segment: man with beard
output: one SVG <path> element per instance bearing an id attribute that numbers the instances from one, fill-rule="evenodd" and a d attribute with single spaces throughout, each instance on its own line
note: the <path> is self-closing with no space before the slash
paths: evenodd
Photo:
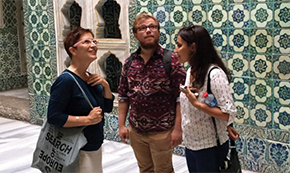
<path id="1" fill-rule="evenodd" d="M 158 43 L 160 35 L 160 26 L 157 19 L 150 15 L 143 13 L 137 16 L 133 25 L 133 29 L 134 37 L 138 40 L 140 45 L 137 51 L 133 53 L 126 59 L 122 70 L 118 92 L 118 99 L 119 103 L 118 107 L 119 115 L 119 135 L 122 141 L 126 143 L 126 140 L 129 140 L 134 152 L 141 173 L 148 172 L 156 172 L 168 173 L 174 172 L 172 162 L 172 148 L 182 143 L 181 118 L 179 100 L 179 85 L 185 81 L 185 69 L 178 61 L 178 57 L 173 53 L 171 53 L 171 72 L 167 74 L 163 64 L 164 50 Z M 125 123 L 129 109 L 130 106 L 129 123 L 129 128 L 126 127 Z"/>

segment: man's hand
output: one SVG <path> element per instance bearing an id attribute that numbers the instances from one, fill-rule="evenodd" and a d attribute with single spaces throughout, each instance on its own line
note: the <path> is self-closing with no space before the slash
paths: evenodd
<path id="1" fill-rule="evenodd" d="M 119 127 L 119 135 L 122 141 L 127 144 L 126 138 L 128 141 L 129 139 L 129 131 L 127 127 L 123 126 L 121 127 Z"/>
<path id="2" fill-rule="evenodd" d="M 170 143 L 172 147 L 176 147 L 178 145 L 182 143 L 182 131 L 180 130 L 173 130 L 171 134 L 171 138 Z"/>

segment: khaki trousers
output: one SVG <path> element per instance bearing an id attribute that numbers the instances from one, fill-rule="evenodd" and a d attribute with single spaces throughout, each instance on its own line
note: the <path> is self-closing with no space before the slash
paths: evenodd
<path id="1" fill-rule="evenodd" d="M 172 173 L 174 172 L 172 162 L 172 148 L 170 144 L 170 140 L 172 129 L 162 132 L 152 132 L 145 134 L 140 134 L 135 131 L 132 127 L 129 127 L 129 134 L 130 144 L 132 147 L 134 151 L 135 156 L 137 160 L 140 171 L 140 173 Z"/>
<path id="2" fill-rule="evenodd" d="M 79 167 L 77 173 L 103 173 L 102 164 L 102 148 L 101 146 L 98 150 L 94 151 L 85 151 L 81 150 L 80 152 L 79 163 Z"/>

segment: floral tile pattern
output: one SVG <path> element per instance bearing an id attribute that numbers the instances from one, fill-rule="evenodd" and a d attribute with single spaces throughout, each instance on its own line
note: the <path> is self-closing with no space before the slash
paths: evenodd
<path id="1" fill-rule="evenodd" d="M 290 53 L 290 32 L 289 28 L 287 29 L 275 29 L 274 34 L 274 52 L 277 53 L 281 53 L 283 54 Z"/>
<path id="2" fill-rule="evenodd" d="M 232 52 L 248 52 L 249 50 L 249 30 L 239 29 L 230 29 L 229 32 L 229 51 Z"/>
<path id="3" fill-rule="evenodd" d="M 157 18 L 160 24 L 160 27 L 170 27 L 170 6 L 154 6 L 153 9 L 154 13 L 153 11 L 153 16 Z"/>
<path id="4" fill-rule="evenodd" d="M 250 58 L 250 75 L 251 77 L 262 78 L 271 78 L 272 76 L 272 57 L 268 55 L 264 55 L 258 54 L 259 55 L 254 55 L 251 57 Z"/>
<path id="5" fill-rule="evenodd" d="M 275 106 L 274 109 L 273 120 L 274 118 L 274 129 L 278 129 L 285 130 L 289 131 L 290 129 L 290 107 L 282 106 Z M 289 106 L 288 104 L 287 106 Z"/>
<path id="6" fill-rule="evenodd" d="M 196 25 L 200 25 L 205 26 L 207 25 L 206 10 L 206 5 L 196 5 L 192 6 L 189 6 L 188 13 L 188 19 L 189 23 L 192 23 Z"/>
<path id="7" fill-rule="evenodd" d="M 250 42 L 251 48 L 250 48 L 252 53 L 272 53 L 272 44 L 273 46 L 272 37 L 272 29 L 253 29 L 251 32 L 251 37 Z"/>
<path id="8" fill-rule="evenodd" d="M 228 7 L 229 19 L 229 27 L 238 28 L 247 28 L 249 25 L 250 14 L 249 13 L 249 6 L 246 4 L 234 4 L 236 5 L 231 5 Z"/>
<path id="9" fill-rule="evenodd" d="M 290 86 L 289 82 L 284 81 L 274 80 L 273 83 L 274 102 L 277 104 L 286 105 L 284 106 L 289 106 L 290 104 Z"/>
<path id="10" fill-rule="evenodd" d="M 235 101 L 240 101 L 249 102 L 250 86 L 250 82 L 249 78 L 239 77 L 234 77 L 231 83 L 230 84 L 232 90 L 233 96 Z"/>
<path id="11" fill-rule="evenodd" d="M 250 124 L 249 114 L 248 103 L 245 102 L 235 101 L 236 108 L 237 110 L 237 114 L 235 118 L 235 122 L 241 124 Z"/>
<path id="12" fill-rule="evenodd" d="M 213 40 L 214 44 L 217 49 L 218 50 L 222 52 L 226 52 L 228 49 L 228 39 L 227 34 L 228 36 L 228 30 L 226 29 L 212 29 L 208 30 Z"/>
<path id="13" fill-rule="evenodd" d="M 273 27 L 273 7 L 269 5 L 272 5 L 270 4 L 260 3 L 256 3 L 250 8 L 252 8 L 251 13 L 251 22 L 255 28 L 256 27 L 260 28 L 271 27 L 269 28 Z"/>
<path id="14" fill-rule="evenodd" d="M 228 56 L 228 67 L 232 75 L 237 76 L 249 76 L 249 59 L 248 54 L 234 53 L 229 53 Z"/>
<path id="15" fill-rule="evenodd" d="M 263 79 L 252 79 L 254 80 L 250 80 L 250 102 L 254 103 L 255 102 L 267 104 L 272 104 L 272 82 L 271 80 Z"/>
<path id="16" fill-rule="evenodd" d="M 284 3 L 276 3 L 275 1 L 274 6 L 274 14 L 275 18 L 274 23 L 275 23 L 274 25 L 275 27 L 288 28 L 290 27 L 290 20 L 289 16 L 290 10 L 290 2 L 288 1 L 287 3 L 287 1 Z"/>
<path id="17" fill-rule="evenodd" d="M 223 28 L 227 27 L 227 22 L 228 18 L 227 11 L 226 7 L 224 5 L 216 4 L 212 4 L 214 5 L 209 5 L 208 8 L 209 8 L 208 15 L 209 26 L 215 28 Z"/>
<path id="18" fill-rule="evenodd" d="M 271 105 L 259 104 L 254 104 L 252 103 L 250 107 L 250 111 L 251 123 L 252 126 L 256 126 L 270 128 L 272 127 L 272 107 Z"/>
<path id="19" fill-rule="evenodd" d="M 288 80 L 290 79 L 290 67 L 289 69 L 290 63 L 290 58 L 289 56 L 279 55 L 274 55 L 273 58 L 273 79 L 277 79 Z"/>
<path id="20" fill-rule="evenodd" d="M 171 26 L 174 27 L 181 27 L 186 25 L 187 19 L 187 10 L 186 6 L 172 6 L 172 8 L 170 10 L 170 16 Z"/>

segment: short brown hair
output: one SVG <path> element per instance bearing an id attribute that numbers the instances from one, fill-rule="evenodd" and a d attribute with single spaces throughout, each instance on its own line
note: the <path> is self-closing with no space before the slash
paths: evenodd
<path id="1" fill-rule="evenodd" d="M 160 25 L 158 20 L 154 17 L 146 13 L 142 13 L 138 15 L 137 16 L 135 19 L 135 20 L 133 24 L 133 28 L 132 26 L 133 33 L 136 33 L 137 31 L 137 25 L 143 20 L 145 20 L 151 18 L 155 21 L 158 27 L 158 31 L 160 29 Z"/>
<path id="2" fill-rule="evenodd" d="M 87 33 L 91 33 L 93 37 L 94 37 L 94 36 L 93 32 L 89 29 L 85 29 L 81 27 L 78 27 L 70 31 L 66 37 L 65 36 L 64 42 L 64 46 L 66 51 L 70 58 L 72 58 L 72 55 L 69 50 L 70 47 L 73 47 L 74 44 L 79 41 L 80 37 L 84 34 Z"/>

